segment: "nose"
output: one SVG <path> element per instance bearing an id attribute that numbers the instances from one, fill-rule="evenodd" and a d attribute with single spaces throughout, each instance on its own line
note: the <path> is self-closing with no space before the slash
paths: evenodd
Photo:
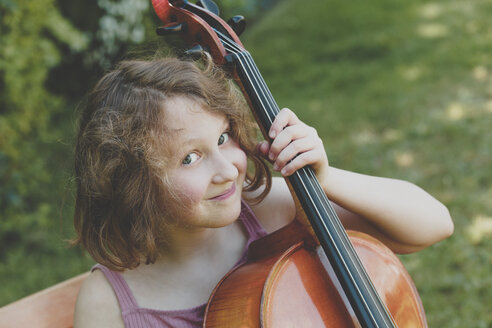
<path id="1" fill-rule="evenodd" d="M 226 154 L 218 152 L 215 157 L 216 157 L 213 163 L 214 167 L 213 168 L 215 172 L 211 181 L 216 184 L 226 183 L 224 182 L 234 181 L 238 177 L 239 171 L 232 158 Z"/>

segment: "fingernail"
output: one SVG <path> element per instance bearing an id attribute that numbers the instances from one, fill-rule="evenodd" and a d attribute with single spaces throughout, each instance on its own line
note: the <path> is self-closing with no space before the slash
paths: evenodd
<path id="1" fill-rule="evenodd" d="M 276 134 L 274 130 L 271 130 L 269 134 L 270 138 L 273 138 L 271 139 L 275 138 Z"/>
<path id="2" fill-rule="evenodd" d="M 273 169 L 276 170 L 278 170 L 278 166 L 275 162 L 273 165 Z"/>
<path id="3" fill-rule="evenodd" d="M 284 167 L 281 171 L 282 176 L 283 175 L 286 175 L 287 171 L 286 167 L 285 169 Z"/>
<path id="4" fill-rule="evenodd" d="M 266 143 L 262 143 L 260 146 L 260 151 L 265 154 L 267 150 L 267 145 Z"/>
<path id="5" fill-rule="evenodd" d="M 274 156 L 273 153 L 270 152 L 269 155 L 268 154 L 270 160 L 274 160 Z"/>

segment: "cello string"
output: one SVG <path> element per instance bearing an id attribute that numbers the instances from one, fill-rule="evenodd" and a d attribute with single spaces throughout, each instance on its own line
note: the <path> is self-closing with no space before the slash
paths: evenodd
<path id="1" fill-rule="evenodd" d="M 334 211 L 332 207 L 327 200 L 323 201 L 319 200 L 318 204 L 321 204 L 325 211 L 330 213 L 334 217 L 336 217 L 336 213 Z M 326 196 L 325 193 L 321 189 L 319 183 L 311 183 L 314 190 L 318 195 L 316 196 L 322 195 Z M 257 70 L 252 71 L 260 78 L 255 79 L 261 81 L 264 89 L 267 89 L 266 84 Z M 341 225 L 340 221 L 338 218 L 335 220 L 331 220 L 338 225 L 338 230 L 344 229 Z M 305 170 L 312 179 L 314 175 L 312 170 Z M 234 42 L 229 40 L 225 36 L 226 41 L 229 45 L 233 46 Z M 345 241 L 340 237 L 345 234 L 341 234 L 340 231 L 334 230 L 339 235 L 341 242 Z M 347 252 L 352 259 L 353 259 L 353 254 Z M 275 103 L 271 96 L 270 102 Z M 267 96 L 272 93 L 266 92 Z M 238 50 L 240 50 L 239 47 L 234 47 Z M 302 179 L 302 175 L 299 175 L 300 179 Z M 248 62 L 248 66 L 251 61 L 250 59 Z M 256 67 L 256 65 L 251 65 L 252 67 Z M 250 57 L 249 55 L 245 57 Z M 311 180 L 315 181 L 315 179 Z"/>
<path id="2" fill-rule="evenodd" d="M 330 201 L 321 187 L 319 183 L 316 183 L 314 171 L 312 170 L 305 170 L 310 178 L 311 176 L 311 181 L 315 181 L 311 184 L 317 189 L 317 195 L 323 198 L 327 197 L 326 201 L 321 202 L 322 205 L 330 203 Z M 343 229 L 345 232 L 345 228 L 343 226 L 334 209 L 330 204 L 330 206 L 326 206 L 326 210 L 331 212 L 332 216 L 337 218 L 337 220 L 333 220 L 333 223 L 337 225 L 338 229 L 337 233 Z M 359 260 L 358 256 L 354 256 L 355 252 L 355 249 L 351 249 L 351 252 L 347 252 L 353 261 Z M 354 248 L 350 242 L 346 242 L 344 246 L 350 248 Z M 340 233 L 340 237 L 345 237 L 346 233 Z M 361 267 L 363 267 L 362 265 L 361 263 Z"/>
<path id="3" fill-rule="evenodd" d="M 338 234 L 346 253 L 349 257 L 354 266 L 354 268 L 357 272 L 364 287 L 368 295 L 371 299 L 373 304 L 375 304 L 380 317 L 387 318 L 387 312 L 379 295 L 375 290 L 374 286 L 371 281 L 359 258 L 356 254 L 355 250 L 346 233 L 332 206 L 327 206 L 332 215 L 337 217 L 337 219 L 331 222 L 337 226 L 339 230 L 335 229 L 335 233 Z M 315 178 L 313 170 L 304 170 L 313 178 Z M 313 185 L 320 189 L 322 189 L 316 179 L 312 185 Z M 330 202 L 323 191 L 317 193 L 318 196 L 323 195 L 327 198 L 326 202 Z M 367 308 L 368 306 L 365 296 L 361 297 Z M 325 202 L 321 202 L 322 206 L 324 207 Z M 343 233 L 339 231 L 343 228 Z M 360 286 L 356 285 L 357 289 Z M 372 312 L 370 312 L 370 313 L 372 317 Z"/>
<path id="4" fill-rule="evenodd" d="M 222 40 L 226 47 L 230 52 L 234 53 L 238 56 L 239 62 L 248 79 L 252 83 L 254 79 L 254 82 L 262 88 L 259 90 L 266 90 L 264 79 L 262 84 L 257 82 L 263 80 L 258 76 L 259 72 L 252 67 L 256 66 L 251 63 L 251 61 L 237 45 L 236 47 L 234 42 L 230 40 L 219 32 L 218 31 L 219 36 Z M 269 112 L 268 114 L 268 107 L 266 107 L 256 91 L 256 88 L 253 88 L 257 94 L 259 99 L 262 106 L 267 112 L 267 116 L 271 124 L 273 118 Z M 306 183 L 300 174 L 296 172 L 301 181 L 306 192 L 306 194 L 311 195 L 307 192 L 308 186 L 307 188 Z M 336 215 L 331 206 L 327 206 L 328 209 L 324 206 L 325 211 L 329 212 L 332 216 Z M 330 234 L 327 235 L 332 239 L 332 243 L 335 247 L 339 255 L 339 257 L 343 259 L 343 257 L 340 253 L 336 244 Z M 310 197 L 315 207 L 320 216 L 319 210 L 316 205 L 318 202 L 324 205 L 321 201 L 316 202 Z M 315 194 L 319 194 L 321 189 L 317 183 L 318 188 L 314 188 Z M 342 242 L 343 242 L 339 231 L 335 231 L 339 237 Z M 346 269 L 346 271 L 350 273 L 350 271 L 345 263 L 343 263 Z M 263 91 L 263 95 L 266 94 L 268 98 L 268 92 Z M 249 72 L 253 72 L 253 77 L 250 76 Z M 363 300 L 362 294 L 359 290 L 359 294 Z M 331 220 L 336 223 L 340 220 Z M 323 221 L 326 230 L 328 230 L 326 226 Z M 311 173 L 310 170 L 305 170 Z M 353 277 L 350 278 L 354 281 Z M 272 100 L 270 103 L 274 103 Z M 319 195 L 317 195 L 319 200 Z"/>
<path id="5" fill-rule="evenodd" d="M 367 290 L 371 290 L 367 285 L 368 282 L 374 288 L 360 262 L 360 259 L 356 256 L 353 247 L 345 233 L 344 229 L 334 210 L 321 187 L 315 178 L 313 170 L 304 170 L 305 175 L 312 178 L 306 181 L 310 185 L 318 199 L 317 203 L 312 200 L 317 212 L 320 212 L 315 204 L 321 204 L 325 211 L 331 215 L 331 222 L 335 225 L 334 229 L 339 238 L 346 253 L 354 264 L 354 268 L 361 278 L 365 277 L 366 279 L 361 279 Z M 229 45 L 228 51 L 236 54 L 244 71 L 251 83 L 252 80 L 247 71 L 253 72 L 253 78 L 259 87 L 263 90 L 263 94 L 270 105 L 270 109 L 274 112 L 278 107 L 267 87 L 265 82 L 259 73 L 256 66 L 253 61 L 251 56 L 246 50 L 241 50 L 237 44 L 223 35 L 219 35 L 225 45 Z M 268 112 L 268 107 L 264 106 L 263 102 L 254 88 L 260 102 L 266 113 L 271 124 L 274 114 Z M 306 182 L 300 173 L 296 172 L 303 185 L 307 195 L 311 198 L 307 190 Z M 354 280 L 352 275 L 338 249 L 337 251 L 341 257 L 343 263 L 353 282 Z M 374 299 L 375 295 L 380 303 L 381 301 L 377 293 L 369 293 L 369 297 L 373 298 L 373 302 L 378 303 Z M 359 289 L 357 284 L 354 284 L 357 288 L 361 298 L 367 306 L 366 300 Z M 332 237 L 328 234 L 335 248 L 338 248 Z M 244 60 L 249 69 L 246 69 Z M 326 224 L 321 220 L 326 229 Z M 377 307 L 380 313 L 381 309 Z"/>
<path id="6" fill-rule="evenodd" d="M 352 262 L 357 273 L 361 276 L 365 288 L 371 290 L 368 286 L 367 282 L 371 283 L 366 273 L 348 238 L 342 225 L 329 201 L 316 178 L 312 169 L 305 168 L 303 170 L 305 175 L 312 178 L 306 180 L 301 172 L 295 172 L 304 185 L 304 189 L 308 195 L 312 195 L 312 193 L 306 191 L 311 185 L 311 190 L 314 190 L 314 198 L 318 198 L 318 202 L 312 201 L 312 202 L 318 212 L 317 204 L 320 204 L 321 206 L 331 217 L 332 224 L 336 225 L 334 228 L 334 232 L 338 237 L 342 246 Z M 257 69 L 257 66 L 253 62 L 251 66 L 256 70 L 252 71 L 258 76 L 258 78 L 262 83 L 264 88 L 268 90 L 264 81 L 261 75 Z M 369 293 L 373 302 L 375 302 L 374 293 Z M 352 271 L 348 270 L 346 264 L 345 266 L 346 270 L 351 273 Z M 247 57 L 252 62 L 249 53 Z M 332 242 L 333 245 L 338 248 L 338 245 Z M 325 230 L 328 230 L 323 221 Z M 341 258 L 345 261 L 345 256 Z M 270 100 L 274 103 L 274 99 Z M 361 298 L 365 301 L 365 297 Z M 361 295 L 360 290 L 358 295 Z M 266 95 L 270 94 L 268 91 Z M 373 285 L 370 286 L 374 289 Z"/>
<path id="7" fill-rule="evenodd" d="M 247 78 L 251 81 L 252 79 L 247 72 L 252 70 L 250 69 L 246 69 L 244 61 L 244 58 L 248 59 L 247 56 L 241 56 L 239 60 L 244 72 L 246 71 Z M 313 204 L 314 204 L 319 216 L 320 215 L 319 210 L 315 205 L 320 203 L 324 206 L 325 211 L 330 212 L 331 216 L 336 215 L 331 206 L 328 206 L 328 211 L 322 202 L 316 202 L 311 199 Z M 311 195 L 307 190 L 308 188 L 301 174 L 296 172 L 298 176 L 303 184 L 303 187 L 307 194 Z M 339 258 L 344 259 L 339 250 L 336 244 L 330 234 L 327 235 L 332 239 L 332 243 L 339 255 Z M 246 65 L 250 67 L 255 67 L 255 65 L 252 65 L 250 60 L 247 60 Z M 317 184 L 318 188 L 314 189 L 314 192 L 319 194 L 320 189 L 319 184 Z M 340 232 L 335 230 L 335 232 L 339 237 L 339 239 L 343 242 Z M 345 263 L 343 263 L 346 271 L 350 274 L 350 271 Z M 359 291 L 360 298 L 364 300 L 363 294 Z M 254 76 L 254 80 L 257 82 L 258 79 L 261 80 L 260 78 Z M 254 75 L 259 75 L 254 69 L 253 71 Z M 335 223 L 339 223 L 339 220 L 331 220 Z M 350 258 L 352 258 L 351 253 L 346 251 L 349 255 Z M 352 281 L 355 281 L 355 277 L 351 277 Z M 312 173 L 310 169 L 305 171 Z M 327 230 L 326 224 L 324 229 Z M 270 117 L 270 123 L 272 120 Z M 357 286 L 356 284 L 353 285 Z"/>
<path id="8" fill-rule="evenodd" d="M 229 50 L 236 55 L 239 62 L 246 76 L 250 80 L 251 85 L 255 85 L 252 81 L 256 82 L 257 87 L 252 88 L 257 95 L 257 98 L 260 102 L 268 122 L 271 127 L 273 120 L 279 111 L 278 104 L 274 101 L 273 97 L 266 86 L 266 84 L 257 70 L 255 72 L 255 65 L 250 54 L 244 49 L 243 49 L 233 41 L 226 36 L 219 32 L 218 31 L 219 38 L 222 39 L 222 42 L 229 46 Z M 266 102 L 269 106 L 265 106 L 262 99 Z M 253 78 L 251 78 L 249 71 L 253 73 Z M 259 89 L 260 93 L 257 93 Z"/>
<path id="9" fill-rule="evenodd" d="M 252 71 L 254 72 L 255 74 L 260 77 L 256 79 L 259 80 L 263 87 L 263 89 L 266 89 L 268 91 L 268 89 L 265 82 L 261 77 L 261 75 L 257 69 Z M 235 42 L 234 42 L 225 36 L 222 37 L 224 37 L 224 41 L 232 47 L 233 47 L 238 51 L 242 51 L 241 50 L 238 45 L 234 47 L 235 44 Z M 315 190 L 318 194 L 323 194 L 324 196 L 324 191 L 322 191 L 319 185 L 320 184 L 313 184 L 313 186 Z M 326 211 L 330 211 L 332 215 L 332 216 L 336 216 L 336 214 L 333 209 L 332 206 L 323 206 Z M 273 98 L 273 97 L 270 92 L 263 92 L 270 98 L 270 102 L 276 105 L 276 103 Z M 339 224 L 339 229 L 343 228 L 342 227 L 340 223 L 338 218 L 338 220 L 334 220 L 334 222 Z M 312 171 L 313 170 L 306 170 L 306 172 L 310 173 L 312 178 L 314 175 Z M 246 56 L 246 57 L 251 60 L 248 61 L 248 65 L 249 67 L 249 62 L 252 62 L 252 57 L 248 54 L 250 56 Z M 256 68 L 256 64 L 255 66 L 254 63 L 251 63 L 253 68 Z M 324 202 L 324 203 L 329 204 L 328 202 Z M 321 204 L 323 204 L 324 205 L 322 201 Z M 271 118 L 270 121 L 272 120 Z"/>
<path id="10" fill-rule="evenodd" d="M 359 274 L 360 275 L 361 273 L 355 262 L 353 254 L 350 251 L 346 250 L 346 252 L 354 264 L 355 265 L 355 269 Z M 336 216 L 336 214 L 331 206 L 328 206 L 328 210 L 326 207 L 324 203 L 325 202 L 320 202 L 326 211 L 331 213 L 332 216 Z M 345 245 L 344 246 L 344 239 L 340 237 L 344 236 L 339 231 L 335 230 L 335 233 L 340 236 L 339 237 L 341 242 L 343 247 L 347 248 L 347 246 L 346 245 L 351 245 L 350 243 L 349 243 Z M 318 199 L 320 194 L 322 194 L 325 196 L 324 192 L 320 193 L 320 188 L 319 184 L 316 183 L 312 184 L 315 188 L 315 193 L 318 193 Z M 359 298 L 365 302 L 365 298 L 359 290 L 358 292 L 359 296 L 362 296 Z M 244 58 L 249 59 L 247 55 L 244 55 L 242 59 L 243 59 L 241 63 L 244 67 Z M 341 224 L 338 220 L 331 220 L 334 222 L 331 222 L 339 225 L 340 228 Z M 312 176 L 314 176 L 312 170 L 306 170 L 306 172 Z M 246 64 L 250 67 L 251 60 L 247 60 Z M 362 283 L 365 284 L 364 279 L 362 279 Z M 352 272 L 346 268 L 347 272 Z M 333 241 L 333 245 L 334 243 L 336 248 L 337 247 L 335 243 Z M 298 176 L 302 178 L 302 175 L 298 174 L 300 175 Z M 307 189 L 305 185 L 303 189 Z M 259 78 L 255 78 L 256 81 Z M 317 204 L 314 201 L 313 204 Z M 354 280 L 353 276 L 351 280 Z M 256 65 L 251 65 L 252 66 L 254 67 Z M 355 286 L 358 287 L 357 283 Z M 331 236 L 329 237 L 333 239 Z M 346 266 L 344 262 L 345 268 Z M 303 183 L 305 183 L 304 180 Z M 268 92 L 267 95 L 268 97 Z M 308 182 L 310 181 L 309 179 Z M 328 204 L 330 203 L 325 203 Z M 367 302 L 366 305 L 367 307 Z"/>
<path id="11" fill-rule="evenodd" d="M 253 90 L 256 94 L 257 98 L 261 103 L 261 107 L 265 110 L 268 121 L 271 124 L 276 113 L 275 114 L 276 105 L 274 101 L 269 102 L 269 106 L 265 106 L 263 99 L 268 102 L 268 98 L 273 99 L 273 96 L 268 97 L 268 92 L 263 91 L 268 89 L 261 86 L 261 79 L 257 76 L 253 76 L 253 79 L 248 72 L 254 72 L 253 65 L 247 59 L 245 60 L 242 58 L 247 58 L 247 51 L 241 48 L 234 42 L 220 32 L 216 31 L 220 39 L 230 48 L 225 48 L 237 56 L 238 60 L 242 67 L 249 81 L 252 86 L 256 85 L 260 88 L 253 88 Z M 258 89 L 262 92 L 263 93 L 258 93 Z"/>
<path id="12" fill-rule="evenodd" d="M 332 223 L 336 224 L 337 226 L 334 231 L 336 233 L 344 248 L 347 248 L 347 245 L 350 245 L 347 238 L 341 238 L 347 235 L 340 232 L 343 228 L 333 208 L 329 202 L 324 191 L 321 190 L 319 183 L 313 183 L 318 181 L 315 179 L 308 179 L 307 182 L 301 172 L 296 172 L 299 179 L 303 184 L 304 189 L 308 195 L 312 194 L 308 192 L 309 186 L 307 185 L 311 185 L 311 190 L 315 191 L 313 196 L 319 200 L 316 203 L 312 198 L 312 202 L 320 216 L 321 216 L 319 209 L 317 207 L 319 203 L 327 213 L 332 217 L 331 219 Z M 258 79 L 263 82 L 264 89 L 267 86 L 259 73 L 257 69 L 252 71 L 259 77 Z M 349 250 L 345 250 L 345 254 L 346 252 L 352 261 L 354 259 L 354 255 Z M 311 174 L 311 178 L 315 176 L 312 170 L 306 169 L 304 173 L 308 173 L 307 175 Z M 328 230 L 327 225 L 323 222 L 325 230 Z M 337 244 L 333 242 L 334 246 L 338 248 Z M 355 269 L 360 271 L 356 265 Z M 255 68 L 256 68 L 256 65 L 250 65 Z M 336 229 L 338 226 L 338 230 Z M 332 218 L 335 217 L 336 219 Z"/>
<path id="13" fill-rule="evenodd" d="M 346 233 L 342 233 L 339 231 L 346 231 L 342 224 L 329 200 L 324 191 L 319 184 L 315 178 L 314 170 L 309 170 L 305 170 L 307 177 L 308 175 L 311 179 L 307 181 L 312 181 L 311 185 L 317 189 L 317 195 L 322 198 L 327 198 L 320 201 L 321 205 L 325 208 L 325 210 L 329 211 L 332 216 L 338 218 L 331 222 L 336 225 L 338 230 L 334 231 L 338 234 L 340 238 L 343 238 L 342 242 L 344 243 L 344 247 L 351 248 L 350 251 L 347 252 L 350 257 L 352 261 L 356 261 L 360 261 L 359 257 L 355 255 L 355 250 L 347 237 L 346 239 Z M 359 262 L 359 266 L 363 269 L 363 265 Z M 365 270 L 361 270 L 360 274 L 361 273 L 365 273 Z M 330 204 L 329 206 L 325 206 L 325 204 Z"/>
<path id="14" fill-rule="evenodd" d="M 327 213 L 331 212 L 331 216 L 335 216 L 337 219 L 332 219 L 332 223 L 338 226 L 338 230 L 335 229 L 334 233 L 338 236 L 343 248 L 345 249 L 346 256 L 340 256 L 340 252 L 337 245 L 333 242 L 333 238 L 328 234 L 332 240 L 332 244 L 338 252 L 346 271 L 350 276 L 359 296 L 367 310 L 368 306 L 365 295 L 360 291 L 359 284 L 354 283 L 354 278 L 352 275 L 352 271 L 348 269 L 344 259 L 348 257 L 353 265 L 353 269 L 360 277 L 358 281 L 365 287 L 366 293 L 368 293 L 370 298 L 375 306 L 372 306 L 373 309 L 376 308 L 381 318 L 387 318 L 382 313 L 387 314 L 386 310 L 381 309 L 381 302 L 377 293 L 371 293 L 374 289 L 372 284 L 361 264 L 359 259 L 355 254 L 353 247 L 344 231 L 340 233 L 343 228 L 330 203 L 326 199 L 326 202 L 311 202 L 317 208 L 316 204 L 321 204 Z M 306 181 L 315 188 L 314 192 L 317 193 L 317 196 L 322 195 L 326 198 L 326 194 L 321 189 L 316 179 L 312 181 L 316 183 L 311 184 L 309 179 Z M 242 56 L 241 63 L 244 71 L 248 73 L 244 63 L 244 58 L 246 58 L 248 67 L 252 61 L 249 54 Z M 300 173 L 297 174 L 304 185 L 304 189 L 307 190 L 306 183 Z M 314 177 L 313 171 L 308 169 L 305 173 Z M 367 311 L 366 314 L 369 314 L 373 322 L 375 321 L 371 311 Z M 261 78 L 261 74 L 256 74 L 260 76 L 260 82 L 265 82 Z M 369 284 L 372 288 L 367 288 Z M 255 65 L 251 65 L 251 66 L 255 67 Z M 251 79 L 248 74 L 248 78 Z M 255 80 L 259 80 L 256 77 Z M 308 193 L 306 194 L 310 195 L 312 194 Z M 320 211 L 316 208 L 318 212 Z"/>
<path id="15" fill-rule="evenodd" d="M 256 89 L 260 89 L 260 94 L 257 95 L 263 95 L 263 98 L 269 106 L 265 106 L 262 101 L 262 106 L 264 110 L 269 123 L 271 125 L 275 116 L 276 116 L 279 111 L 278 105 L 277 105 L 267 87 L 264 81 L 258 73 L 254 69 L 256 66 L 253 61 L 251 55 L 245 50 L 239 48 L 236 43 L 224 36 L 224 40 L 229 44 L 235 49 L 235 53 L 243 66 L 243 70 L 247 76 L 250 81 L 252 80 L 248 72 L 253 72 L 253 79 L 258 87 L 259 88 L 254 88 L 256 93 Z"/>

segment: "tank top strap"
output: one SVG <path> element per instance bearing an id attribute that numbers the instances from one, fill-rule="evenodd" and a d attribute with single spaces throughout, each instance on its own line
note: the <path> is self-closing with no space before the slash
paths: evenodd
<path id="1" fill-rule="evenodd" d="M 240 218 L 249 237 L 250 242 L 265 236 L 269 233 L 264 229 L 251 208 L 244 199 L 241 202 L 241 211 Z M 249 247 L 249 242 L 248 245 Z"/>
<path id="2" fill-rule="evenodd" d="M 102 271 L 102 272 L 108 280 L 114 291 L 118 300 L 122 314 L 124 314 L 129 310 L 137 308 L 138 306 L 133 294 L 130 289 L 127 283 L 122 276 L 122 275 L 117 272 L 111 270 L 105 266 L 100 264 L 97 264 L 92 267 L 91 272 L 97 269 Z"/>

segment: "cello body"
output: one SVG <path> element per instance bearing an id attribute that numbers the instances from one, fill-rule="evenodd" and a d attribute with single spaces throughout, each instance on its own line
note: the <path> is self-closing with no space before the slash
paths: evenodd
<path id="1" fill-rule="evenodd" d="M 217 286 L 211 296 L 206 310 L 204 327 L 324 327 L 361 327 L 333 271 L 329 262 L 310 235 L 300 223 L 294 222 L 288 226 L 251 244 L 247 263 L 229 272 Z M 425 315 L 419 296 L 411 278 L 398 258 L 383 244 L 374 238 L 364 233 L 349 231 L 349 237 L 357 253 L 380 296 L 390 312 L 397 327 L 427 327 Z"/>

